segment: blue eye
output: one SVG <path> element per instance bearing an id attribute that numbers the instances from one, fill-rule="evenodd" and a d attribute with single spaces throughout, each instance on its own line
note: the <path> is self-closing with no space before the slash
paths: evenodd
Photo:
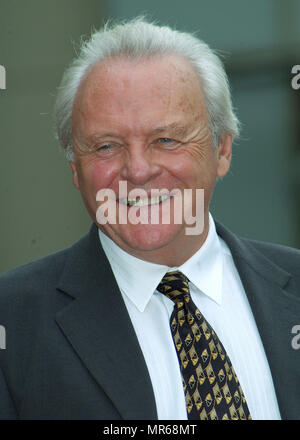
<path id="1" fill-rule="evenodd" d="M 167 138 L 160 138 L 159 137 L 158 142 L 163 143 L 169 143 L 173 142 L 173 139 Z"/>
<path id="2" fill-rule="evenodd" d="M 110 155 L 116 153 L 118 150 L 116 145 L 107 143 L 107 144 L 100 145 L 96 146 L 95 151 L 96 154 L 102 156 Z"/>
<path id="3" fill-rule="evenodd" d="M 158 145 L 159 143 L 160 148 L 168 150 L 172 150 L 177 148 L 180 144 L 180 142 L 174 139 L 165 137 L 161 137 L 163 138 L 158 138 L 156 141 Z"/>
<path id="4" fill-rule="evenodd" d="M 109 144 L 107 144 L 97 147 L 97 151 L 103 151 L 111 149 L 113 147 Z"/>

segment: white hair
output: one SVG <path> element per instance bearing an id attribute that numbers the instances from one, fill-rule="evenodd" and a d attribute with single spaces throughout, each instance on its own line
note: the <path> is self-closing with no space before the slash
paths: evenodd
<path id="1" fill-rule="evenodd" d="M 239 135 L 239 122 L 233 110 L 227 76 L 220 58 L 216 54 L 206 43 L 191 34 L 177 31 L 165 26 L 162 27 L 145 21 L 141 16 L 128 22 L 115 25 L 106 24 L 103 29 L 92 34 L 91 38 L 82 44 L 79 55 L 65 72 L 57 96 L 55 106 L 55 116 L 57 137 L 65 151 L 68 160 L 74 160 L 72 144 L 72 116 L 73 104 L 79 85 L 87 73 L 95 64 L 108 58 L 125 56 L 131 59 L 136 59 L 158 55 L 176 54 L 188 60 L 195 69 L 200 78 L 210 125 L 213 145 L 217 148 L 222 134 L 231 134 L 233 138 Z"/>

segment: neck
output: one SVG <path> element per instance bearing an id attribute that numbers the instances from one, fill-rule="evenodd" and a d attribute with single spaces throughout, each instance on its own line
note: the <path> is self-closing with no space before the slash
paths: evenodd
<path id="1" fill-rule="evenodd" d="M 177 244 L 170 244 L 166 247 L 162 247 L 154 250 L 148 251 L 140 251 L 134 250 L 132 251 L 123 249 L 130 253 L 137 258 L 150 262 L 157 264 L 164 265 L 170 267 L 179 267 L 186 261 L 190 258 L 201 248 L 205 241 L 207 237 L 208 233 L 208 227 L 203 233 L 197 236 L 196 240 L 194 235 L 185 238 L 184 245 L 179 247 Z"/>
<path id="2" fill-rule="evenodd" d="M 179 267 L 195 254 L 203 245 L 207 237 L 209 229 L 209 214 L 205 215 L 204 228 L 201 234 L 193 235 L 186 235 L 184 232 L 174 240 L 166 245 L 149 250 L 142 249 L 142 250 L 133 248 L 119 239 L 119 237 L 117 236 L 107 234 L 121 249 L 139 259 L 153 263 L 163 265 L 170 267 Z"/>

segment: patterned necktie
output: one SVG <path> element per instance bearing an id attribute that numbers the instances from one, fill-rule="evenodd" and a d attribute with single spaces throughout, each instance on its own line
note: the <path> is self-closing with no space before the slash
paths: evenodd
<path id="1" fill-rule="evenodd" d="M 189 289 L 189 280 L 179 271 L 166 273 L 156 290 L 164 294 L 175 303 L 170 319 L 171 330 L 180 366 L 189 420 L 215 420 L 219 419 L 226 420 L 234 419 L 251 420 L 251 418 L 243 392 L 229 358 L 219 338 L 192 301 Z"/>

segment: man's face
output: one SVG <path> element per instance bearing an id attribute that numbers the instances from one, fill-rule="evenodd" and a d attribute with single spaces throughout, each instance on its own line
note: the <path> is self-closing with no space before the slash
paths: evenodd
<path id="1" fill-rule="evenodd" d="M 229 167 L 231 150 L 231 136 L 223 137 L 218 150 L 212 146 L 207 116 L 199 80 L 190 64 L 181 57 L 170 55 L 137 61 L 118 59 L 107 60 L 93 67 L 80 86 L 74 103 L 72 125 L 75 160 L 71 162 L 74 184 L 80 191 L 89 213 L 101 229 L 124 250 L 142 259 L 172 266 L 181 264 L 202 246 L 207 234 L 209 205 L 216 179 L 225 175 Z M 185 222 L 176 225 L 172 214 L 169 224 L 163 224 L 161 217 L 164 202 L 169 204 L 172 213 L 176 195 L 168 200 L 158 203 L 150 198 L 144 206 L 127 206 L 119 197 L 120 182 L 126 182 L 128 192 L 138 188 L 145 190 L 150 197 L 151 190 L 180 190 L 182 194 L 187 189 L 193 190 L 193 204 L 196 204 L 195 189 L 204 189 L 204 208 L 205 228 L 199 236 L 187 235 Z M 116 224 L 98 224 L 96 214 L 100 204 L 96 199 L 97 191 L 108 188 L 116 193 Z M 129 221 L 121 223 L 119 215 L 128 216 L 131 209 L 137 217 L 142 214 L 149 217 L 151 208 L 161 216 L 158 224 L 134 224 Z"/>

